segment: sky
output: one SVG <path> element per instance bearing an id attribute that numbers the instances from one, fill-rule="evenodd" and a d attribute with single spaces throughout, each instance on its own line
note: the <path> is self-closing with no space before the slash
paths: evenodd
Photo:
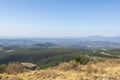
<path id="1" fill-rule="evenodd" d="M 120 36 L 120 0 L 0 0 L 0 37 L 6 36 L 22 37 L 74 37 L 89 36 L 93 35 L 108 36 Z"/>

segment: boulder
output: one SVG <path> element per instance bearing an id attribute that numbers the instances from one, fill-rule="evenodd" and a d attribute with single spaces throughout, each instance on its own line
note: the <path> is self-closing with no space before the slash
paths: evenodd
<path id="1" fill-rule="evenodd" d="M 36 70 L 34 69 L 38 66 L 36 64 L 24 62 L 25 63 L 21 63 L 21 65 L 22 65 L 26 68 L 32 70 Z"/>

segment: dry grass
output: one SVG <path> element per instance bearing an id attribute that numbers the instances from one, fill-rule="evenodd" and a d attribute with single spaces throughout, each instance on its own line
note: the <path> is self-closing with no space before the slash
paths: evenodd
<path id="1" fill-rule="evenodd" d="M 53 68 L 49 68 L 45 70 L 40 70 L 25 72 L 16 74 L 16 75 L 13 74 L 9 75 L 5 73 L 0 75 L 3 77 L 0 80 L 10 80 L 13 76 L 12 80 L 120 80 L 120 60 L 108 60 L 103 63 L 102 62 L 94 63 L 95 64 L 91 63 L 87 64 L 88 65 L 83 65 L 79 64 L 74 61 L 72 61 L 68 63 L 65 62 L 60 64 L 59 66 Z M 15 75 L 17 78 L 14 77 Z"/>
<path id="2" fill-rule="evenodd" d="M 5 72 L 9 74 L 13 74 L 22 73 L 25 71 L 24 67 L 18 63 L 9 63 L 7 67 L 6 68 Z"/>
<path id="3" fill-rule="evenodd" d="M 16 76 L 13 76 L 8 79 L 9 80 L 23 80 L 23 79 Z"/>

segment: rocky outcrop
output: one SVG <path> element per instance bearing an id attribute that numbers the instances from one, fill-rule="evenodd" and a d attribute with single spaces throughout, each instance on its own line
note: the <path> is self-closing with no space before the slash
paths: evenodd
<path id="1" fill-rule="evenodd" d="M 32 70 L 36 70 L 34 69 L 38 66 L 36 64 L 24 62 L 25 63 L 21 63 L 21 65 L 22 65 L 26 68 Z"/>

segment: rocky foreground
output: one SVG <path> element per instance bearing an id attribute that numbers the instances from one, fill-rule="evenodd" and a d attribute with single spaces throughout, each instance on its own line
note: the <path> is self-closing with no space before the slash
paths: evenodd
<path id="1" fill-rule="evenodd" d="M 0 74 L 0 80 L 120 80 L 120 60 L 108 60 L 104 62 L 93 63 L 95 64 L 91 63 L 90 63 L 86 65 L 81 65 L 73 61 L 66 63 L 68 62 L 62 63 L 58 66 L 56 67 L 50 68 L 43 70 L 27 71 L 22 73 L 14 74 L 8 74 L 6 73 Z"/>

